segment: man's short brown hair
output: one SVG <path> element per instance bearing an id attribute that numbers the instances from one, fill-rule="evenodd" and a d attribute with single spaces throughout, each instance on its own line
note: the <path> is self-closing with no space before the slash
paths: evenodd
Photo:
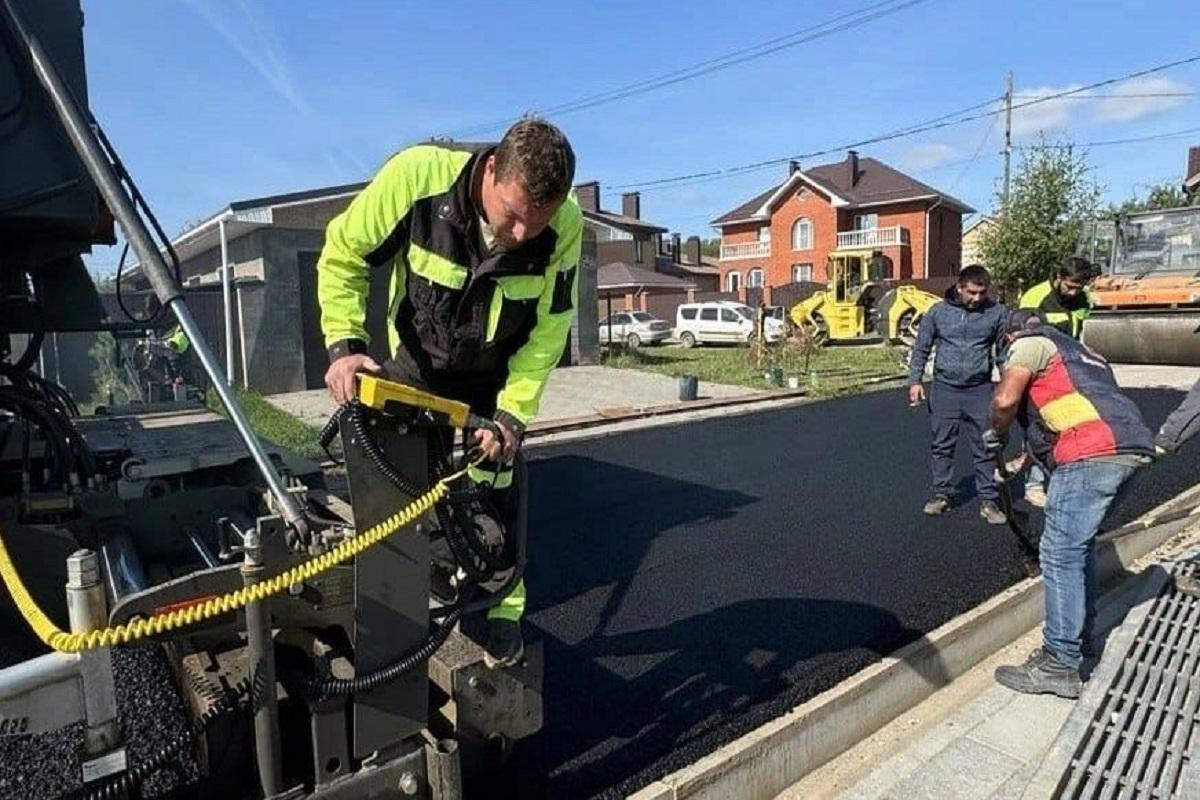
<path id="1" fill-rule="evenodd" d="M 495 152 L 495 175 L 497 181 L 506 181 L 515 177 L 520 181 L 531 202 L 536 206 L 543 207 L 561 202 L 567 195 L 573 183 L 575 167 L 575 155 L 565 135 L 554 125 L 534 117 L 525 117 L 508 129 Z"/>

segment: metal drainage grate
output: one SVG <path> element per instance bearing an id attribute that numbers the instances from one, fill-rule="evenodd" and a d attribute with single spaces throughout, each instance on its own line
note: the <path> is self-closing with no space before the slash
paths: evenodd
<path id="1" fill-rule="evenodd" d="M 1191 751 L 1198 734 L 1197 713 L 1200 702 L 1200 600 L 1179 592 L 1168 580 L 1164 591 L 1155 598 L 1087 727 L 1055 795 L 1060 798 L 1200 798 L 1200 756 L 1194 764 Z M 1189 561 L 1175 565 L 1175 576 L 1197 576 L 1197 565 Z"/>

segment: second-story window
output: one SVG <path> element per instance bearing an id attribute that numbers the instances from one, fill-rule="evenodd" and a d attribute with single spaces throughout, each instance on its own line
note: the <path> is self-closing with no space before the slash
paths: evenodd
<path id="1" fill-rule="evenodd" d="M 751 288 L 761 288 L 763 285 L 764 274 L 763 269 L 759 268 L 750 269 L 747 275 L 747 286 Z"/>
<path id="2" fill-rule="evenodd" d="M 758 241 L 762 243 L 769 243 L 771 240 L 771 230 L 769 226 L 763 226 L 758 229 Z"/>
<path id="3" fill-rule="evenodd" d="M 855 230 L 866 230 L 878 228 L 878 214 L 872 213 L 870 214 L 860 214 L 855 216 L 854 224 Z"/>
<path id="4" fill-rule="evenodd" d="M 813 232 L 813 227 L 811 222 L 808 218 L 801 217 L 794 222 L 792 229 L 792 250 L 807 250 L 812 248 Z"/>
<path id="5" fill-rule="evenodd" d="M 634 258 L 637 263 L 643 263 L 643 240 L 634 238 Z"/>

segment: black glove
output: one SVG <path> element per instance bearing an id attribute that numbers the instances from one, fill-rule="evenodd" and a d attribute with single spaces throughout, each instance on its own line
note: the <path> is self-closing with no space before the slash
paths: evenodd
<path id="1" fill-rule="evenodd" d="M 1003 451 L 1007 443 L 1007 435 L 999 433 L 993 429 L 989 428 L 982 434 L 982 439 L 985 451 L 989 455 L 994 455 Z"/>

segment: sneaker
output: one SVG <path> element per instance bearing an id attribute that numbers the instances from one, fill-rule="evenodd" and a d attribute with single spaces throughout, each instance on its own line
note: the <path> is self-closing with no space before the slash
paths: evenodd
<path id="1" fill-rule="evenodd" d="M 997 682 L 1012 690 L 1029 694 L 1050 694 L 1069 699 L 1078 699 L 1082 689 L 1082 684 L 1078 670 L 1062 664 L 1041 648 L 1037 648 L 1030 655 L 1024 664 L 1016 666 L 999 666 L 994 673 Z"/>
<path id="2" fill-rule="evenodd" d="M 950 500 L 946 495 L 938 493 L 923 506 L 923 513 L 927 515 L 934 516 L 940 515 L 949 510 L 951 505 Z"/>
<path id="3" fill-rule="evenodd" d="M 1007 523 L 1007 516 L 997 505 L 994 500 L 985 500 L 981 502 L 980 511 L 980 515 L 989 525 L 1002 525 Z"/>
<path id="4" fill-rule="evenodd" d="M 484 646 L 484 663 L 490 669 L 494 669 L 513 666 L 520 662 L 524 653 L 524 645 L 519 622 L 503 619 L 489 619 L 487 640 Z"/>
<path id="5" fill-rule="evenodd" d="M 1036 483 L 1030 483 L 1025 486 L 1024 495 L 1025 501 L 1030 505 L 1039 508 L 1044 508 L 1046 503 L 1047 497 L 1045 489 L 1043 485 Z"/>

